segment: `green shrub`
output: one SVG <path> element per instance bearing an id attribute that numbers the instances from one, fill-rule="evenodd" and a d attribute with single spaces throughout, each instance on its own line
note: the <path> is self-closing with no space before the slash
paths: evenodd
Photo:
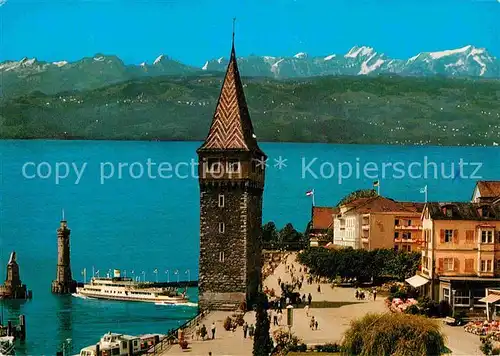
<path id="1" fill-rule="evenodd" d="M 421 314 L 420 313 L 420 310 L 418 306 L 416 305 L 410 305 L 405 311 L 406 314 L 417 315 Z"/>
<path id="2" fill-rule="evenodd" d="M 482 337 L 481 338 L 481 343 L 482 343 L 480 347 L 481 352 L 485 355 L 492 355 L 493 349 L 493 344 L 490 336 L 484 336 Z"/>
<path id="3" fill-rule="evenodd" d="M 340 352 L 341 351 L 341 347 L 339 344 L 335 343 L 331 343 L 323 345 L 318 345 L 315 347 L 315 351 L 319 352 L 330 353 Z"/>
<path id="4" fill-rule="evenodd" d="M 368 314 L 362 318 L 351 322 L 351 325 L 344 335 L 344 339 L 342 347 L 345 352 L 350 355 L 369 356 L 378 355 L 417 356 L 438 355 L 442 354 L 445 342 L 445 337 L 441 332 L 440 325 L 435 321 L 421 316 L 413 315 L 407 315 L 399 313 L 388 313 L 384 314 Z"/>

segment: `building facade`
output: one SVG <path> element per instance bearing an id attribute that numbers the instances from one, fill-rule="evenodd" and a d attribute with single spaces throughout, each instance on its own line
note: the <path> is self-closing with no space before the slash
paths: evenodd
<path id="1" fill-rule="evenodd" d="M 250 302 L 261 288 L 262 248 L 261 234 L 262 220 L 262 197 L 264 186 L 266 156 L 257 144 L 246 102 L 239 72 L 233 43 L 230 59 L 210 129 L 207 138 L 197 151 L 199 159 L 200 214 L 199 299 L 199 306 L 203 309 L 218 309 L 231 310 L 240 306 L 242 302 Z"/>
<path id="2" fill-rule="evenodd" d="M 423 203 L 399 202 L 380 196 L 370 198 L 362 198 L 340 207 L 340 213 L 334 218 L 334 245 L 371 250 L 383 248 L 392 248 L 402 251 L 419 251 L 422 244 L 421 233 L 422 229 L 420 220 Z"/>
<path id="3" fill-rule="evenodd" d="M 425 277 L 428 282 L 422 287 L 425 294 L 437 301 L 446 300 L 454 307 L 467 309 L 484 308 L 485 304 L 480 301 L 485 295 L 485 289 L 497 287 L 500 282 L 500 206 L 495 204 L 480 203 L 456 202 L 454 203 L 427 203 L 423 213 L 422 220 L 424 240 L 424 248 L 422 252 L 422 269 L 419 276 Z"/>

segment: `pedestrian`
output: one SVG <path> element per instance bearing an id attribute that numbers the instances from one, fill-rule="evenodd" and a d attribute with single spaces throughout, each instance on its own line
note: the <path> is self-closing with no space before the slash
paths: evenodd
<path id="1" fill-rule="evenodd" d="M 311 305 L 312 300 L 312 296 L 310 292 L 308 295 L 308 304 Z"/>
<path id="2" fill-rule="evenodd" d="M 317 292 L 320 293 L 321 293 L 321 287 L 318 283 Z"/>
<path id="3" fill-rule="evenodd" d="M 304 307 L 305 313 L 306 311 L 306 316 L 309 317 L 309 305 L 307 305 Z"/>
<path id="4" fill-rule="evenodd" d="M 311 318 L 310 325 L 311 330 L 314 330 L 315 320 L 314 316 Z"/>
<path id="5" fill-rule="evenodd" d="M 246 321 L 243 326 L 243 330 L 244 338 L 248 337 L 247 336 L 248 329 L 248 325 Z"/>
<path id="6" fill-rule="evenodd" d="M 273 325 L 277 326 L 278 324 L 278 316 L 277 312 L 274 312 L 273 315 Z"/>
<path id="7" fill-rule="evenodd" d="M 377 291 L 375 287 L 373 289 L 373 299 L 375 302 L 376 299 Z"/>
<path id="8" fill-rule="evenodd" d="M 200 323 L 197 323 L 195 329 L 195 339 L 198 340 L 199 340 L 201 329 L 200 325 L 198 324 Z"/>
<path id="9" fill-rule="evenodd" d="M 358 301 L 359 297 L 359 292 L 356 288 L 355 295 L 355 297 Z"/>
<path id="10" fill-rule="evenodd" d="M 200 330 L 200 335 L 203 341 L 205 340 L 205 336 L 207 335 L 207 329 L 205 325 L 206 324 L 203 324 Z"/>
<path id="11" fill-rule="evenodd" d="M 250 339 L 253 339 L 255 329 L 253 324 L 250 325 L 248 330 Z"/>
<path id="12" fill-rule="evenodd" d="M 212 339 L 215 339 L 216 327 L 215 322 L 213 322 L 212 325 L 211 329 L 212 333 Z"/>
<path id="13" fill-rule="evenodd" d="M 315 330 L 319 329 L 318 328 L 318 322 L 316 319 L 315 324 Z"/>

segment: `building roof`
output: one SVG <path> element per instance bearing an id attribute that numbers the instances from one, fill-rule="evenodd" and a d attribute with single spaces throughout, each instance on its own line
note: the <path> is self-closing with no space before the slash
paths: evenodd
<path id="1" fill-rule="evenodd" d="M 491 198 L 500 197 L 500 181 L 478 181 L 476 185 L 476 189 L 478 189 L 481 197 L 486 198 Z"/>
<path id="2" fill-rule="evenodd" d="M 331 227 L 333 223 L 334 217 L 333 215 L 338 213 L 341 209 L 334 207 L 320 207 L 314 206 L 312 210 L 312 229 L 320 229 L 325 230 Z"/>
<path id="3" fill-rule="evenodd" d="M 235 53 L 234 40 L 229 62 L 209 132 L 206 139 L 198 151 L 217 151 L 222 150 L 249 151 L 253 151 L 265 156 L 258 146 L 249 113 L 239 72 Z"/>
<path id="4" fill-rule="evenodd" d="M 424 204 L 411 202 L 399 202 L 385 197 L 379 196 L 369 198 L 363 198 L 366 200 L 362 201 L 361 199 L 351 202 L 353 203 L 351 211 L 364 214 L 368 213 L 385 212 L 392 212 L 411 213 L 422 212 Z"/>
<path id="5" fill-rule="evenodd" d="M 485 221 L 493 221 L 500 220 L 500 206 L 491 204 L 463 202 L 429 202 L 426 206 L 428 206 L 430 217 L 435 220 L 462 220 Z M 487 217 L 482 215 L 482 209 L 488 209 L 489 215 Z M 452 216 L 445 215 L 445 209 L 452 209 Z"/>

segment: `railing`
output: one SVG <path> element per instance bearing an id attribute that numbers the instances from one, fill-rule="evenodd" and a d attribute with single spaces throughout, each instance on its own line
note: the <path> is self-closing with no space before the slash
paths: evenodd
<path id="1" fill-rule="evenodd" d="M 164 352 L 169 350 L 174 344 L 178 343 L 177 333 L 179 329 L 183 329 L 186 335 L 192 332 L 193 329 L 196 324 L 209 314 L 209 311 L 199 313 L 193 318 L 189 320 L 180 326 L 173 330 L 158 343 L 148 350 L 147 353 L 155 356 L 159 355 Z"/>

